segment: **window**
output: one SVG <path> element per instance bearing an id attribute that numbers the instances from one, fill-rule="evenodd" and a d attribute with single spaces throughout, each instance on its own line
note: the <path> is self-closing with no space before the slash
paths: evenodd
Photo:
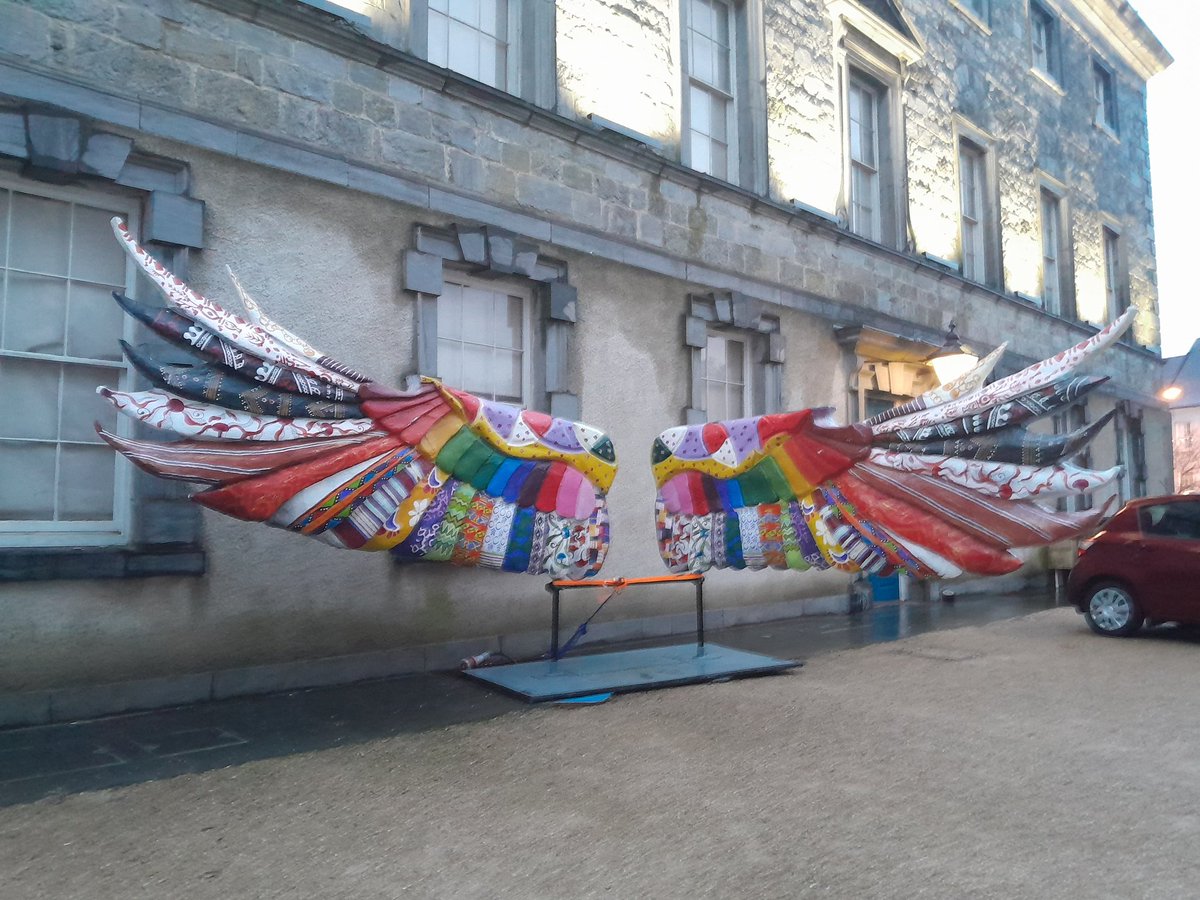
<path id="1" fill-rule="evenodd" d="M 734 419 L 782 410 L 782 366 L 784 358 L 784 345 L 778 317 L 763 314 L 761 301 L 737 292 L 718 292 L 713 294 L 691 296 L 685 323 L 685 344 L 691 355 L 691 377 L 690 402 L 683 412 L 687 424 Z"/>
<path id="2" fill-rule="evenodd" d="M 1042 258 L 1042 298 L 1044 309 L 1056 315 L 1066 315 L 1070 312 L 1069 265 L 1069 243 L 1064 225 L 1063 204 L 1061 197 L 1044 186 L 1041 191 Z"/>
<path id="3" fill-rule="evenodd" d="M 1113 133 L 1117 133 L 1117 112 L 1114 79 L 1111 71 L 1098 61 L 1093 61 L 1093 79 L 1094 121 L 1096 125 L 1106 128 Z"/>
<path id="4" fill-rule="evenodd" d="M 133 268 L 113 236 L 108 221 L 114 214 L 133 220 L 133 211 L 124 199 L 70 189 L 0 183 L 0 474 L 0 544 L 27 546 L 95 545 L 122 541 L 128 530 L 129 470 L 92 429 L 97 419 L 107 430 L 126 433 L 127 426 L 110 405 L 96 398 L 97 385 L 125 386 L 126 370 L 118 340 L 126 335 L 125 316 L 110 296 L 113 290 L 132 293 Z"/>
<path id="5" fill-rule="evenodd" d="M 1120 235 L 1109 227 L 1102 227 L 1102 234 L 1105 270 L 1106 311 L 1110 321 L 1122 314 L 1128 306 L 1127 290 L 1128 284 L 1124 270 L 1122 249 Z"/>
<path id="6" fill-rule="evenodd" d="M 852 232 L 885 244 L 895 244 L 896 236 L 895 211 L 895 180 L 892 173 L 892 137 L 888 107 L 888 90 L 880 82 L 852 69 L 847 96 L 847 124 L 850 147 L 850 199 L 848 215 Z"/>
<path id="7" fill-rule="evenodd" d="M 746 341 L 741 338 L 719 333 L 709 333 L 706 346 L 701 351 L 701 359 L 704 372 L 706 404 L 705 408 L 710 420 L 723 420 L 740 418 L 750 414 L 752 403 L 750 396 L 749 355 Z"/>
<path id="8" fill-rule="evenodd" d="M 566 262 L 543 254 L 537 246 L 502 228 L 457 221 L 444 228 L 419 223 L 413 230 L 414 246 L 404 252 L 401 267 L 403 288 L 416 303 L 416 371 L 406 379 L 410 385 L 417 374 L 435 374 L 451 385 L 485 397 L 546 411 L 559 418 L 580 419 L 580 401 L 573 389 L 575 324 L 580 304 L 578 292 L 569 282 Z"/>
<path id="9" fill-rule="evenodd" d="M 951 4 L 969 20 L 975 24 L 987 34 L 991 34 L 991 0 L 949 0 Z"/>
<path id="10" fill-rule="evenodd" d="M 555 4 L 546 0 L 396 0 L 388 0 L 381 6 L 397 6 L 401 15 L 394 34 L 391 25 L 380 32 L 382 39 L 398 41 L 403 49 L 438 65 L 547 109 L 553 109 L 557 102 L 558 82 L 554 55 L 555 41 Z"/>
<path id="11" fill-rule="evenodd" d="M 428 0 L 428 61 L 502 90 L 511 90 L 509 66 L 509 0 Z"/>
<path id="12" fill-rule="evenodd" d="M 693 168 L 725 180 L 737 180 L 737 125 L 735 117 L 735 64 L 733 44 L 733 8 L 723 0 L 684 0 L 684 46 L 687 131 L 685 161 Z"/>
<path id="13" fill-rule="evenodd" d="M 337 15 L 365 31 L 370 31 L 372 26 L 371 16 L 362 8 L 363 4 L 354 2 L 350 0 L 301 0 L 301 2 Z"/>
<path id="14" fill-rule="evenodd" d="M 1121 503 L 1147 494 L 1147 478 L 1145 454 L 1145 442 L 1141 415 L 1132 413 L 1130 407 L 1123 402 L 1118 404 L 1118 414 L 1114 420 L 1115 438 L 1117 451 L 1116 464 L 1123 468 L 1118 477 L 1118 495 Z"/>
<path id="15" fill-rule="evenodd" d="M 447 277 L 443 292 L 437 300 L 437 375 L 449 385 L 486 398 L 522 405 L 530 402 L 529 371 L 530 297 L 525 293 L 491 283 L 481 283 Z"/>
<path id="16" fill-rule="evenodd" d="M 1188 540 L 1200 540 L 1200 501 L 1179 501 L 1171 503 L 1149 505 L 1138 510 L 1138 522 L 1142 533 L 1150 536 L 1174 538 Z"/>
<path id="17" fill-rule="evenodd" d="M 864 397 L 865 414 L 862 418 L 870 419 L 880 415 L 890 410 L 908 398 L 900 397 L 884 392 L 874 391 L 866 391 Z"/>
<path id="18" fill-rule="evenodd" d="M 989 0 L 961 0 L 961 7 L 972 14 L 980 23 L 985 25 L 989 24 L 989 8 L 990 4 Z"/>
<path id="19" fill-rule="evenodd" d="M 1200 449 L 1197 445 L 1196 423 L 1190 422 L 1185 423 L 1175 422 L 1173 426 L 1173 450 L 1175 485 L 1175 493 L 1195 493 L 1200 487 Z"/>
<path id="20" fill-rule="evenodd" d="M 1033 66 L 1042 73 L 1057 81 L 1061 81 L 1061 73 L 1058 22 L 1050 11 L 1040 3 L 1030 0 L 1030 19 Z"/>
<path id="21" fill-rule="evenodd" d="M 999 269 L 995 236 L 997 232 L 993 208 L 988 151 L 978 143 L 964 138 L 959 143 L 960 217 L 961 265 L 963 277 L 979 283 L 993 284 Z"/>
<path id="22" fill-rule="evenodd" d="M 1130 416 L 1128 423 L 1128 433 L 1130 448 L 1129 456 L 1131 469 L 1131 476 L 1133 496 L 1141 497 L 1147 495 L 1147 476 L 1145 440 L 1142 415 Z"/>

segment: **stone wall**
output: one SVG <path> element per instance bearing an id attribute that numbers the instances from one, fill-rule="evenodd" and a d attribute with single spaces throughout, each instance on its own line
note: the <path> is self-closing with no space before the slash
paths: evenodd
<path id="1" fill-rule="evenodd" d="M 282 136 L 331 156 L 389 170 L 535 216 L 541 221 L 559 222 L 683 260 L 703 259 L 709 267 L 758 283 L 749 292 L 803 306 L 780 293 L 810 294 L 884 317 L 895 315 L 893 294 L 902 294 L 918 308 L 898 318 L 935 331 L 954 313 L 965 336 L 978 338 L 1039 313 L 1013 305 L 993 324 L 978 312 L 952 308 L 987 304 L 975 288 L 957 282 L 943 292 L 943 272 L 881 251 L 782 207 L 770 207 L 679 168 L 666 168 L 648 151 L 628 150 L 619 139 L 539 113 L 501 96 L 481 107 L 420 62 L 395 54 L 402 75 L 192 1 L 146 0 L 136 31 L 128 26 L 134 6 L 85 3 L 88 13 L 66 18 L 66 4 L 4 7 L 13 24 L 0 50 L 97 87 L 208 118 L 228 129 Z M 996 46 L 1026 46 L 1006 31 L 985 36 L 949 4 L 913 4 L 909 8 L 929 50 L 909 71 L 908 114 L 912 219 L 924 224 L 936 256 L 952 255 L 956 232 L 952 134 L 954 112 L 976 108 L 975 123 L 997 135 L 1005 259 L 1013 289 L 1036 295 L 1029 262 L 1037 234 L 1035 165 L 1062 176 L 1069 188 L 1082 272 L 1095 264 L 1099 211 L 1119 213 L 1129 239 L 1133 302 L 1145 310 L 1135 332 L 1142 344 L 1157 344 L 1149 213 L 1143 93 L 1124 88 L 1120 106 L 1129 130 L 1119 142 L 1089 125 L 1086 84 L 1068 83 L 1068 97 L 1058 97 L 1030 73 L 1021 48 L 997 59 Z M 833 131 L 835 74 L 827 27 L 816 0 L 768 15 L 772 183 L 791 186 L 790 170 L 803 167 L 827 193 L 791 196 L 833 213 L 827 188 L 840 156 L 840 142 Z M 585 0 L 560 13 L 560 49 L 566 68 L 578 20 L 625 21 L 624 7 Z M 676 56 L 665 43 L 640 55 L 648 89 L 670 84 Z M 347 38 L 335 22 L 280 22 L 298 31 L 323 26 L 322 38 L 342 51 L 360 50 L 370 41 Z M 1074 339 L 1079 332 L 1048 321 L 1032 356 Z M 1040 138 L 1054 130 L 1031 125 L 1052 116 L 1058 131 L 1081 135 L 1073 145 L 1043 149 Z M 659 27 L 672 20 L 656 6 L 636 4 Z M 790 55 L 811 62 L 811 70 L 770 64 Z M 1122 162 L 1108 175 L 1095 174 L 1114 156 Z M 610 39 L 629 42 L 633 32 L 621 29 Z M 808 113 L 793 111 L 813 95 Z M 863 271 L 879 275 L 864 286 Z M 232 7 L 258 9 L 247 0 Z"/>

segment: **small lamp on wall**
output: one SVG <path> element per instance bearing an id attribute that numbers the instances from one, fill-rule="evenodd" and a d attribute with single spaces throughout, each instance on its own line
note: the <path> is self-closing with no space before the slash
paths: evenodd
<path id="1" fill-rule="evenodd" d="M 1173 374 L 1169 377 L 1164 376 L 1163 385 L 1157 395 L 1163 402 L 1172 403 L 1184 397 L 1185 379 L 1182 378 L 1184 369 L 1200 347 L 1200 338 L 1194 342 L 1187 352 L 1180 357 L 1178 363 L 1174 368 Z M 1192 405 L 1196 404 L 1196 398 L 1190 396 L 1187 403 L 1181 405 Z"/>
<path id="2" fill-rule="evenodd" d="M 926 360 L 933 369 L 940 383 L 945 384 L 971 370 L 978 363 L 979 357 L 962 343 L 956 331 L 956 323 L 951 321 L 942 347 Z"/>

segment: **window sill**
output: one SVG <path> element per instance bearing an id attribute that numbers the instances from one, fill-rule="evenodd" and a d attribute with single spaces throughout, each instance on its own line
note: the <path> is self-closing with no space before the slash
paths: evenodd
<path id="1" fill-rule="evenodd" d="M 124 547 L 81 547 L 44 549 L 0 548 L 0 582 L 64 580 L 121 579 L 159 576 L 201 576 L 206 572 L 206 553 L 197 546 L 185 544 L 152 549 Z"/>
<path id="2" fill-rule="evenodd" d="M 1031 66 L 1030 71 L 1037 79 L 1061 97 L 1066 97 L 1066 91 L 1055 76 L 1037 66 Z"/>
<path id="3" fill-rule="evenodd" d="M 951 5 L 956 9 L 973 25 L 977 28 L 985 35 L 990 36 L 992 33 L 992 29 L 985 21 L 980 18 L 976 12 L 956 0 L 951 0 Z"/>
<path id="4" fill-rule="evenodd" d="M 1093 124 L 1096 129 L 1104 133 L 1113 140 L 1120 143 L 1120 136 L 1112 127 L 1101 121 L 1094 121 Z"/>
<path id="5" fill-rule="evenodd" d="M 299 0 L 301 2 L 344 20 L 350 24 L 365 32 L 370 32 L 372 25 L 372 21 L 370 17 L 364 14 L 356 12 L 330 0 Z"/>

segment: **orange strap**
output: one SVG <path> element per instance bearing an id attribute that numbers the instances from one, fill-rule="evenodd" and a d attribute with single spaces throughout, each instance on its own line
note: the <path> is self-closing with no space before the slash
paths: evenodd
<path id="1" fill-rule="evenodd" d="M 689 582 L 701 580 L 706 576 L 699 573 L 689 573 L 650 577 L 636 578 L 623 578 L 599 580 L 553 580 L 550 585 L 557 588 L 568 587 L 611 587 L 619 590 L 630 585 L 681 582 Z"/>

